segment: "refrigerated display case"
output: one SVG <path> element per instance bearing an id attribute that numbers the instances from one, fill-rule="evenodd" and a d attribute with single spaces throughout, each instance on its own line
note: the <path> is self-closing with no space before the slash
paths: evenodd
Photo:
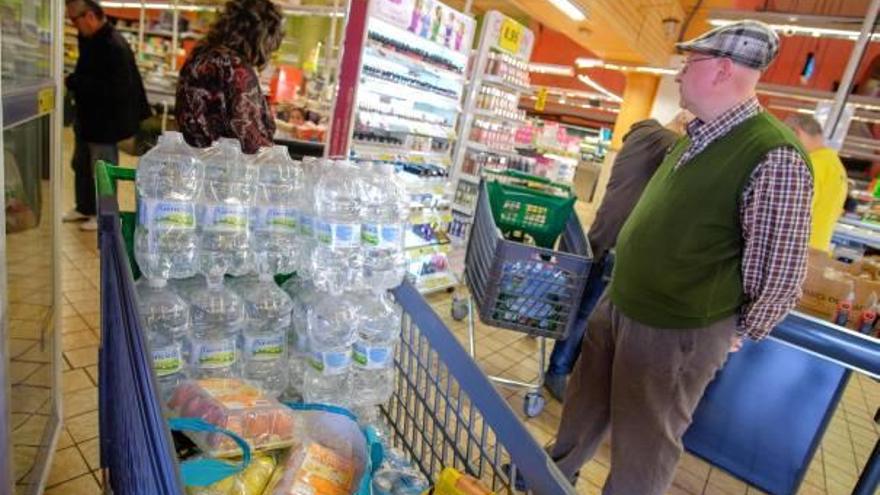
<path id="1" fill-rule="evenodd" d="M 0 261 L 4 274 L 0 279 L 0 370 L 0 386 L 6 396 L 15 399 L 0 401 L 0 450 L 0 493 L 40 494 L 47 478 L 56 439 L 60 431 L 61 406 L 60 393 L 60 349 L 57 325 L 59 293 L 57 200 L 60 196 L 60 101 L 57 97 L 63 61 L 61 41 L 54 33 L 61 33 L 62 3 L 48 1 L 0 0 L 0 103 L 0 125 L 2 129 L 0 161 L 3 170 L 5 231 L 0 238 Z"/>

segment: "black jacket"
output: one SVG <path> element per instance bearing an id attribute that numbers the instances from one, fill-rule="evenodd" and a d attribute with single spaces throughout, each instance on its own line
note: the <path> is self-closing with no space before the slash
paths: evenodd
<path id="1" fill-rule="evenodd" d="M 76 131 L 84 141 L 96 143 L 114 143 L 133 136 L 138 129 L 140 122 L 151 115 L 141 77 L 135 62 L 134 56 L 127 42 L 108 21 L 92 38 L 79 37 L 79 57 L 74 70 L 66 80 L 67 88 L 72 92 L 76 108 Z"/>

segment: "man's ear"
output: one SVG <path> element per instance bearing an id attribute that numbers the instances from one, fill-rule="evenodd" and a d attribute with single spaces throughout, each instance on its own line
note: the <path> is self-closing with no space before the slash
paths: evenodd
<path id="1" fill-rule="evenodd" d="M 728 58 L 720 58 L 718 63 L 716 75 L 714 81 L 713 81 L 716 85 L 724 83 L 728 81 L 734 77 L 734 70 L 735 72 L 734 62 Z"/>

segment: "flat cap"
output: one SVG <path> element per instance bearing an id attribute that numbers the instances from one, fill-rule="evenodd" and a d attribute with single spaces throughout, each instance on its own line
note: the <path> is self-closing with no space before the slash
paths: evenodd
<path id="1" fill-rule="evenodd" d="M 743 20 L 715 28 L 692 40 L 675 44 L 679 51 L 704 53 L 712 56 L 729 58 L 735 62 L 754 69 L 763 70 L 775 59 L 779 48 L 779 36 L 766 24 L 752 20 Z"/>

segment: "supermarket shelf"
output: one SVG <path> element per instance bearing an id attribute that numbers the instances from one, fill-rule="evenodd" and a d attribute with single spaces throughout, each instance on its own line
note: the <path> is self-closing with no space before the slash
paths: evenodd
<path id="1" fill-rule="evenodd" d="M 531 88 L 527 86 L 523 86 L 509 82 L 497 76 L 489 75 L 484 75 L 482 79 L 482 84 L 487 84 L 507 90 L 511 92 L 518 93 L 527 92 L 531 90 Z"/>
<path id="2" fill-rule="evenodd" d="M 449 133 L 454 134 L 455 131 L 454 126 L 445 123 L 435 122 L 431 122 L 424 118 L 420 119 L 418 118 L 405 116 L 391 112 L 386 112 L 369 109 L 362 107 L 359 104 L 357 111 L 361 113 L 377 115 L 415 122 L 427 122 L 428 124 L 447 129 Z"/>
<path id="3" fill-rule="evenodd" d="M 454 275 L 448 271 L 444 271 L 418 277 L 417 278 L 416 288 L 423 294 L 427 294 L 447 290 L 457 286 L 458 282 Z"/>
<path id="4" fill-rule="evenodd" d="M 472 113 L 475 117 L 484 118 L 497 121 L 507 123 L 516 126 L 521 126 L 527 124 L 527 120 L 513 119 L 501 116 L 496 114 L 490 110 L 479 109 L 475 109 Z"/>
<path id="5" fill-rule="evenodd" d="M 443 246 L 450 244 L 448 240 L 444 241 L 434 240 L 430 241 L 422 239 L 410 231 L 407 231 L 405 238 L 405 250 L 412 250 Z M 438 249 L 431 252 L 434 253 L 438 252 Z"/>
<path id="6" fill-rule="evenodd" d="M 400 147 L 375 145 L 357 141 L 353 141 L 352 145 L 357 151 L 369 154 L 382 154 L 396 156 L 418 157 L 432 160 L 436 160 L 441 164 L 449 163 L 450 159 L 448 152 L 434 152 L 410 150 Z"/>
<path id="7" fill-rule="evenodd" d="M 170 31 L 146 30 L 144 32 L 144 36 L 154 36 L 172 39 L 174 34 Z M 181 32 L 177 34 L 179 39 L 183 39 L 187 38 L 194 39 L 199 39 L 203 37 L 203 34 L 195 32 Z M 116 27 L 116 30 L 122 32 L 139 33 L 139 30 L 135 28 L 121 27 Z"/>
<path id="8" fill-rule="evenodd" d="M 469 174 L 464 172 L 460 172 L 459 175 L 460 178 L 472 183 L 476 184 L 480 184 L 481 178 L 475 175 Z"/>
<path id="9" fill-rule="evenodd" d="M 468 216 L 473 216 L 475 208 L 475 204 L 471 206 L 463 205 L 459 203 L 453 202 L 452 205 L 452 209 L 457 212 L 462 213 Z"/>
<path id="10" fill-rule="evenodd" d="M 520 158 L 521 156 L 516 151 L 499 150 L 489 147 L 481 143 L 476 142 L 472 141 L 467 141 L 467 147 L 472 150 L 477 151 L 494 154 L 496 155 Z"/>
<path id="11" fill-rule="evenodd" d="M 420 59 L 392 49 L 376 40 L 369 40 L 367 46 L 372 49 L 388 57 L 393 62 L 410 66 L 418 69 L 446 79 L 463 83 L 465 79 L 463 75 L 433 64 L 431 62 Z"/>
<path id="12" fill-rule="evenodd" d="M 460 101 L 453 97 L 414 87 L 408 86 L 373 75 L 369 74 L 361 74 L 361 77 L 367 80 L 362 86 L 363 89 L 381 95 L 399 99 L 420 101 L 434 105 L 439 101 L 444 103 L 441 107 L 446 109 L 453 110 L 460 113 L 461 109 Z M 376 84 L 370 84 L 371 81 Z"/>

